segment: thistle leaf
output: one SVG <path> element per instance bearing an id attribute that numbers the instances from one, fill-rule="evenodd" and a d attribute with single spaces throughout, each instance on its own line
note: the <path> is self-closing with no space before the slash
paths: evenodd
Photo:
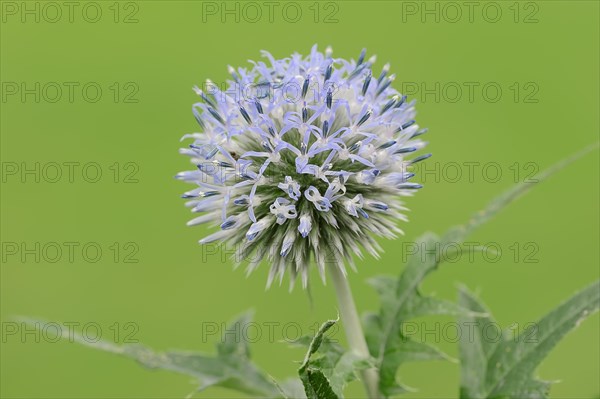
<path id="1" fill-rule="evenodd" d="M 302 381 L 304 385 L 306 394 L 308 399 L 337 399 L 339 398 L 333 390 L 329 382 L 321 370 L 315 368 L 305 369 L 305 372 L 300 374 Z"/>
<path id="2" fill-rule="evenodd" d="M 345 351 L 342 347 L 324 335 L 338 320 L 329 320 L 321 326 L 314 338 L 302 337 L 294 343 L 299 344 L 308 344 L 309 348 L 304 361 L 299 370 L 300 379 L 303 383 L 305 390 L 308 399 L 343 399 L 343 391 L 347 384 L 356 379 L 358 371 L 373 367 L 373 363 L 370 359 L 366 359 L 351 351 Z"/>
<path id="3" fill-rule="evenodd" d="M 105 341 L 91 342 L 78 333 L 70 335 L 67 327 L 60 329 L 64 332 L 62 338 L 70 340 L 92 348 L 116 354 L 133 359 L 149 369 L 156 369 L 167 370 L 193 377 L 198 381 L 198 391 L 217 386 L 234 390 L 251 395 L 269 398 L 281 398 L 282 396 L 277 387 L 258 367 L 251 362 L 249 348 L 241 333 L 244 325 L 251 321 L 251 313 L 245 313 L 229 324 L 228 329 L 223 341 L 217 344 L 217 356 L 212 356 L 197 352 L 184 352 L 180 351 L 156 352 L 144 346 L 135 344 L 118 345 Z M 22 321 L 39 328 L 45 324 L 37 320 L 21 318 Z"/>
<path id="4" fill-rule="evenodd" d="M 460 349 L 461 363 L 461 381 L 460 398 L 484 398 L 537 399 L 547 397 L 551 382 L 539 380 L 533 376 L 534 371 L 555 345 L 569 332 L 578 326 L 582 320 L 596 312 L 600 306 L 600 280 L 579 292 L 560 305 L 518 336 L 514 338 L 508 329 L 497 339 L 486 332 L 490 324 L 494 323 L 491 317 L 460 317 L 461 331 Z M 473 294 L 464 288 L 460 290 L 459 302 L 475 312 L 482 312 L 485 308 Z"/>
<path id="5" fill-rule="evenodd" d="M 440 351 L 425 344 L 420 347 L 422 353 L 411 352 L 410 356 L 403 354 L 402 346 L 406 344 L 406 338 L 401 331 L 402 324 L 413 318 L 429 315 L 451 315 L 463 317 L 485 317 L 485 310 L 474 307 L 465 308 L 463 304 L 456 304 L 429 296 L 423 297 L 419 291 L 419 287 L 424 278 L 445 260 L 439 249 L 462 243 L 475 229 L 488 221 L 510 203 L 527 192 L 539 183 L 590 152 L 598 148 L 598 142 L 551 166 L 538 175 L 534 181 L 517 184 L 492 201 L 484 210 L 475 213 L 467 223 L 450 228 L 442 237 L 428 231 L 416 240 L 414 250 L 408 259 L 406 267 L 399 278 L 384 276 L 371 279 L 370 283 L 377 291 L 380 297 L 381 309 L 377 314 L 371 313 L 366 315 L 364 319 L 366 337 L 371 355 L 375 357 L 380 374 L 380 392 L 386 397 L 405 392 L 409 389 L 396 381 L 397 369 L 406 361 L 448 358 L 441 355 L 433 356 Z"/>
<path id="6" fill-rule="evenodd" d="M 382 276 L 372 279 L 368 282 L 379 292 L 381 308 L 378 314 L 367 314 L 364 319 L 366 339 L 371 353 L 376 359 L 380 375 L 379 387 L 381 394 L 387 397 L 406 392 L 411 389 L 402 385 L 396 379 L 397 370 L 404 363 L 410 361 L 437 360 L 453 360 L 438 349 L 428 344 L 411 340 L 402 333 L 402 324 L 411 319 L 427 315 L 441 314 L 458 316 L 472 312 L 448 301 L 432 297 L 423 297 L 419 291 L 419 286 L 426 275 L 437 268 L 441 260 L 435 251 L 436 246 L 441 240 L 438 236 L 432 233 L 426 233 L 417 240 L 417 248 L 435 249 L 423 257 L 413 255 L 408 260 L 407 266 L 399 278 L 388 276 Z"/>

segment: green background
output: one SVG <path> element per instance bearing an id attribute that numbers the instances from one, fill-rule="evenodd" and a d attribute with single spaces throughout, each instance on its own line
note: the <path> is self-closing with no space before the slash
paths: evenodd
<path id="1" fill-rule="evenodd" d="M 396 88 L 407 82 L 425 82 L 429 87 L 450 82 L 497 82 L 504 91 L 499 102 L 487 101 L 478 89 L 472 102 L 465 94 L 456 102 L 417 96 L 420 126 L 429 127 L 430 167 L 441 171 L 450 162 L 498 162 L 503 177 L 491 184 L 477 168 L 472 183 L 464 173 L 457 183 L 432 175 L 420 176 L 426 187 L 408 201 L 411 222 L 402 226 L 407 236 L 397 241 L 381 241 L 386 253 L 379 262 L 371 258 L 358 262 L 359 273 L 349 275 L 361 311 L 377 308 L 377 297 L 363 281 L 379 273 L 398 273 L 402 268 L 402 240 L 410 241 L 426 230 L 441 232 L 467 218 L 515 181 L 510 165 L 530 162 L 545 167 L 598 139 L 599 79 L 599 3 L 595 1 L 546 1 L 517 3 L 520 13 L 515 24 L 514 2 L 497 2 L 503 14 L 496 24 L 484 20 L 481 2 L 469 22 L 465 6 L 459 22 L 447 22 L 455 15 L 440 2 L 413 3 L 420 7 L 440 7 L 441 19 L 406 16 L 399 1 L 349 1 L 337 3 L 336 23 L 324 23 L 327 3 L 316 4 L 321 13 L 314 22 L 314 2 L 297 2 L 304 14 L 296 24 L 286 21 L 279 10 L 271 23 L 265 14 L 257 23 L 204 15 L 201 1 L 138 1 L 137 23 L 122 23 L 125 14 L 136 9 L 121 1 L 120 23 L 113 22 L 113 1 L 100 3 L 104 15 L 98 23 L 87 23 L 76 10 L 73 23 L 65 19 L 52 23 L 3 14 L 1 33 L 1 79 L 3 83 L 98 82 L 104 90 L 100 101 L 89 104 L 77 93 L 72 103 L 64 96 L 56 103 L 10 95 L 1 103 L 1 155 L 3 163 L 98 162 L 104 174 L 98 183 L 87 183 L 78 174 L 72 184 L 64 177 L 56 183 L 8 176 L 2 186 L 1 234 L 3 242 L 98 242 L 105 252 L 98 263 L 85 262 L 79 254 L 72 263 L 64 257 L 57 263 L 22 261 L 10 255 L 1 266 L 1 312 L 3 324 L 22 314 L 51 320 L 101 324 L 104 338 L 112 340 L 111 324 L 133 322 L 140 326 L 134 338 L 156 349 L 180 348 L 212 351 L 215 338 L 203 339 L 202 323 L 221 323 L 252 307 L 258 323 L 276 322 L 275 339 L 283 338 L 282 326 L 295 322 L 308 334 L 316 323 L 336 315 L 334 293 L 312 276 L 313 309 L 300 288 L 289 294 L 286 286 L 265 291 L 266 266 L 248 278 L 215 255 L 204 261 L 197 240 L 208 233 L 204 227 L 186 228 L 185 223 L 191 216 L 178 196 L 189 187 L 173 179 L 174 173 L 191 168 L 187 159 L 177 154 L 181 135 L 197 130 L 190 108 L 197 98 L 190 88 L 208 78 L 221 83 L 227 76 L 226 65 L 245 65 L 265 48 L 278 57 L 307 52 L 314 43 L 333 46 L 335 57 L 355 58 L 363 47 L 378 55 L 377 70 L 388 60 L 397 76 Z M 497 242 L 504 252 L 498 263 L 464 259 L 445 266 L 425 281 L 423 291 L 453 300 L 459 281 L 480 292 L 502 326 L 533 321 L 599 275 L 598 155 L 597 151 L 564 170 L 514 204 L 470 238 L 479 243 Z M 3 398 L 178 398 L 195 389 L 187 376 L 143 370 L 133 362 L 69 343 L 38 342 L 31 333 L 24 338 L 3 335 L 1 363 L 1 394 Z M 553 398 L 595 398 L 599 397 L 599 317 L 595 315 L 562 342 L 538 370 L 542 378 L 563 381 L 552 388 Z M 419 363 L 401 369 L 402 381 L 420 390 L 406 398 L 449 398 L 458 396 L 458 365 L 448 362 Z M 303 351 L 263 338 L 251 346 L 257 363 L 277 378 L 294 375 Z M 137 263 L 115 262 L 108 247 L 114 242 L 138 244 Z M 137 183 L 114 183 L 110 164 L 138 164 Z M 509 245 L 535 242 L 539 263 L 515 262 Z M 135 82 L 137 103 L 114 102 L 109 85 Z M 515 102 L 510 86 L 515 82 L 539 87 L 534 103 L 524 101 L 525 90 Z M 429 334 L 427 339 L 456 356 L 456 345 Z M 230 391 L 212 389 L 201 397 L 237 397 Z M 360 398 L 363 387 L 353 382 L 347 396 Z M 429 329 L 450 319 L 426 319 Z M 525 17 L 534 11 L 538 23 L 524 23 Z"/>

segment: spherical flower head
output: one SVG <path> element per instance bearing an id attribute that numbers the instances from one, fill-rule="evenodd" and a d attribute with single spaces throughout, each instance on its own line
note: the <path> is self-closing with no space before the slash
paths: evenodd
<path id="1" fill-rule="evenodd" d="M 270 264 L 267 286 L 289 271 L 291 286 L 299 275 L 305 288 L 308 283 L 309 265 L 315 263 L 324 281 L 327 263 L 344 271 L 346 263 L 354 268 L 352 257 L 365 250 L 377 258 L 381 249 L 373 236 L 392 238 L 402 232 L 396 225 L 397 219 L 406 220 L 401 198 L 411 196 L 421 185 L 411 182 L 410 165 L 427 158 L 429 154 L 406 159 L 426 144 L 419 137 L 423 132 L 415 122 L 414 102 L 410 102 L 391 86 L 395 76 L 389 74 L 389 64 L 376 76 L 371 69 L 375 57 L 366 60 L 364 49 L 356 61 L 333 58 L 329 48 L 322 54 L 315 45 L 307 58 L 297 54 L 278 60 L 266 51 L 261 54 L 269 61 L 251 62 L 252 68 L 228 68 L 232 79 L 220 86 L 209 81 L 203 88 L 193 88 L 201 99 L 192 109 L 202 132 L 185 135 L 183 139 L 193 139 L 193 143 L 179 152 L 191 157 L 196 170 L 179 173 L 176 177 L 197 186 L 183 195 L 192 211 L 202 214 L 187 224 L 214 223 L 221 230 L 201 240 L 201 244 L 219 243 L 235 249 L 235 263 L 247 260 L 249 273 L 266 258 Z"/>

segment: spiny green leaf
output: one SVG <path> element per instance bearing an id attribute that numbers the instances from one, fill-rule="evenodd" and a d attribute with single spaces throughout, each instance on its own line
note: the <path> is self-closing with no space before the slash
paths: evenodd
<path id="1" fill-rule="evenodd" d="M 538 366 L 556 344 L 570 331 L 578 326 L 581 321 L 598 310 L 600 306 L 600 280 L 576 294 L 549 313 L 517 337 L 513 337 L 510 330 L 506 329 L 499 339 L 490 336 L 488 326 L 494 323 L 490 317 L 461 317 L 461 331 L 460 352 L 461 358 L 461 398 L 498 398 L 531 399 L 546 398 L 551 382 L 537 380 L 533 374 Z M 473 295 L 463 288 L 460 293 L 459 303 L 479 313 L 485 308 Z"/>
<path id="2" fill-rule="evenodd" d="M 318 350 L 322 343 L 325 338 L 325 334 L 339 319 L 334 320 L 329 320 L 322 324 L 317 332 L 309 344 L 309 348 L 307 352 L 303 363 L 299 370 L 302 370 L 308 367 L 311 356 Z"/>
<path id="3" fill-rule="evenodd" d="M 339 398 L 332 389 L 329 382 L 321 370 L 318 369 L 311 366 L 311 357 L 319 348 L 324 339 L 324 335 L 338 320 L 328 320 L 321 326 L 310 343 L 304 360 L 298 371 L 301 380 L 304 386 L 306 395 L 308 399 L 337 399 Z"/>
<path id="4" fill-rule="evenodd" d="M 423 297 L 419 291 L 419 286 L 426 275 L 435 269 L 441 260 L 434 250 L 424 256 L 411 256 L 403 273 L 398 278 L 381 276 L 368 281 L 376 289 L 380 296 L 381 308 L 378 314 L 368 314 L 364 319 L 366 338 L 371 354 L 376 357 L 380 375 L 379 387 L 381 394 L 387 397 L 411 390 L 396 381 L 396 373 L 401 364 L 410 361 L 442 359 L 446 360 L 451 359 L 436 348 L 425 343 L 414 342 L 403 335 L 401 330 L 402 324 L 411 319 L 427 315 L 459 315 L 470 311 L 450 302 L 433 297 Z M 440 240 L 438 236 L 432 233 L 427 233 L 418 239 L 416 244 L 418 248 L 435 249 Z"/>
<path id="5" fill-rule="evenodd" d="M 420 356 L 407 357 L 395 355 L 402 345 L 401 325 L 409 319 L 427 315 L 450 315 L 472 317 L 477 316 L 460 305 L 455 305 L 447 301 L 431 297 L 423 297 L 419 291 L 419 287 L 424 278 L 445 260 L 439 249 L 462 243 L 469 234 L 489 220 L 514 200 L 527 192 L 537 184 L 598 147 L 597 142 L 549 168 L 537 176 L 535 181 L 518 184 L 495 199 L 483 210 L 474 214 L 468 223 L 450 228 L 441 238 L 429 231 L 417 239 L 415 244 L 417 251 L 408 258 L 407 266 L 398 279 L 387 277 L 378 277 L 370 281 L 380 295 L 381 308 L 378 314 L 368 314 L 365 318 L 365 334 L 371 354 L 375 357 L 380 373 L 380 391 L 386 397 L 404 392 L 408 389 L 397 382 L 395 376 L 399 367 L 403 362 L 420 358 L 427 359 L 427 353 L 436 350 L 430 347 L 423 347 L 424 353 Z M 475 313 L 486 313 L 482 310 L 474 310 Z"/>
<path id="6" fill-rule="evenodd" d="M 368 369 L 373 367 L 373 363 L 370 359 L 366 359 L 354 352 L 349 351 L 342 354 L 331 371 L 325 370 L 328 375 L 332 388 L 340 398 L 343 398 L 343 391 L 348 383 L 357 379 L 357 372 L 363 370 Z"/>
<path id="7" fill-rule="evenodd" d="M 467 308 L 482 314 L 478 315 L 466 315 L 458 319 L 461 330 L 459 345 L 459 352 L 461 363 L 461 398 L 482 398 L 485 394 L 485 379 L 488 362 L 496 347 L 496 341 L 489 338 L 490 334 L 494 333 L 497 325 L 484 305 L 480 302 L 463 288 L 461 288 L 459 299 L 460 303 Z"/>
<path id="8" fill-rule="evenodd" d="M 304 385 L 306 394 L 308 399 L 337 399 L 339 398 L 331 387 L 329 382 L 321 370 L 314 368 L 307 368 L 304 373 L 300 373 L 300 377 Z"/>
<path id="9" fill-rule="evenodd" d="M 325 334 L 338 320 L 330 320 L 322 325 L 314 337 L 302 337 L 293 343 L 310 347 L 309 348 L 304 361 L 299 370 L 299 375 L 305 387 L 306 394 L 309 399 L 318 398 L 343 398 L 343 391 L 347 384 L 357 378 L 356 372 L 373 367 L 373 360 L 364 358 L 352 351 L 345 351 L 343 347 L 329 339 Z"/>
<path id="10" fill-rule="evenodd" d="M 134 359 L 147 368 L 167 370 L 191 376 L 198 380 L 199 385 L 198 391 L 214 386 L 219 386 L 248 394 L 268 398 L 275 398 L 282 397 L 275 384 L 255 365 L 251 361 L 248 347 L 242 335 L 243 325 L 251 321 L 251 313 L 245 313 L 229 324 L 225 340 L 217 345 L 217 356 L 212 356 L 196 352 L 171 351 L 167 352 L 156 352 L 144 346 L 135 344 L 118 345 L 105 341 L 91 342 L 78 333 L 69 336 L 70 330 L 65 327 L 61 329 L 64 333 L 62 338 L 71 340 L 86 346 Z M 44 323 L 36 320 L 22 318 L 21 320 L 37 328 Z"/>

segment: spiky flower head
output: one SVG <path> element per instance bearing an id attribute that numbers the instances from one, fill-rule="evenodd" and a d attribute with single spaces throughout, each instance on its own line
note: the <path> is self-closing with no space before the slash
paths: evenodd
<path id="1" fill-rule="evenodd" d="M 333 58 L 330 47 L 322 54 L 315 45 L 307 58 L 297 54 L 278 60 L 266 51 L 261 53 L 269 62 L 251 62 L 252 68 L 228 68 L 232 79 L 220 86 L 208 81 L 203 88 L 193 88 L 202 100 L 193 105 L 193 112 L 202 132 L 185 135 L 183 139 L 192 138 L 194 143 L 179 151 L 191 158 L 198 169 L 179 173 L 176 177 L 198 186 L 183 195 L 192 211 L 202 214 L 187 224 L 214 223 L 221 230 L 201 240 L 201 244 L 219 243 L 235 249 L 235 261 L 249 260 L 248 272 L 253 271 L 265 257 L 271 265 L 267 285 L 289 271 L 291 284 L 300 276 L 304 287 L 308 284 L 309 266 L 314 261 L 324 281 L 326 263 L 345 271 L 346 262 L 353 268 L 352 255 L 360 256 L 363 248 L 377 258 L 381 249 L 372 235 L 393 238 L 402 231 L 396 226 L 397 219 L 405 220 L 401 198 L 412 195 L 421 186 L 411 181 L 410 165 L 427 158 L 429 154 L 406 159 L 425 144 L 417 137 L 424 133 L 415 122 L 414 102 L 410 102 L 391 86 L 395 76 L 389 74 L 389 64 L 385 65 L 379 74 L 374 74 L 371 68 L 376 57 L 366 59 L 364 49 L 356 61 Z"/>

